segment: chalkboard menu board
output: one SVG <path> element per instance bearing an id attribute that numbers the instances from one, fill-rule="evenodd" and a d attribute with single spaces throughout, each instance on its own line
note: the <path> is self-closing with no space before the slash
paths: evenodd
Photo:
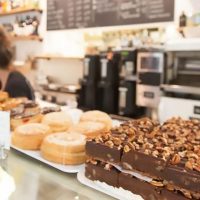
<path id="1" fill-rule="evenodd" d="M 72 29 L 76 28 L 99 27 L 105 26 L 126 25 L 145 23 L 160 22 L 173 21 L 174 17 L 174 0 L 47 0 L 47 30 L 53 30 Z"/>

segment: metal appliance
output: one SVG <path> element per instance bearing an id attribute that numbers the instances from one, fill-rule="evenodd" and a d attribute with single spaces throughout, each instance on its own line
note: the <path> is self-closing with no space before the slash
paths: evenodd
<path id="1" fill-rule="evenodd" d="M 97 96 L 98 101 L 97 106 L 98 109 L 108 113 L 115 114 L 117 114 L 118 106 L 118 94 L 119 78 L 120 54 L 117 52 L 107 51 L 109 52 L 103 52 L 101 53 L 100 66 L 100 80 L 98 84 L 98 92 Z"/>
<path id="2" fill-rule="evenodd" d="M 138 50 L 137 61 L 137 73 L 138 79 L 136 88 L 137 92 L 137 96 L 136 101 L 138 106 L 142 106 L 154 109 L 157 109 L 160 99 L 161 92 L 160 91 L 160 86 L 163 82 L 163 76 L 165 61 L 165 54 L 163 50 L 161 49 L 150 48 L 146 49 L 142 49 Z"/>
<path id="3" fill-rule="evenodd" d="M 77 105 L 77 101 L 79 98 L 79 94 L 80 86 L 78 85 L 65 85 L 53 84 L 50 84 L 46 85 L 40 85 L 39 90 L 41 96 L 41 100 L 42 99 L 49 102 L 55 103 L 59 105 L 67 105 L 73 107 L 72 104 L 73 104 L 75 108 Z"/>
<path id="4" fill-rule="evenodd" d="M 167 62 L 164 79 L 164 84 L 160 86 L 163 92 L 160 105 L 159 113 L 159 117 L 161 121 L 163 121 L 173 116 L 180 116 L 184 118 L 196 118 L 200 119 L 200 60 L 200 51 L 182 51 L 169 51 L 167 54 Z"/>
<path id="5" fill-rule="evenodd" d="M 137 80 L 136 71 L 137 51 L 137 49 L 129 48 L 120 51 L 121 57 L 121 71 L 120 76 L 119 95 L 119 99 L 118 114 L 121 115 L 129 117 L 138 117 L 144 115 L 144 107 L 140 107 L 136 105 L 136 84 Z"/>
<path id="6" fill-rule="evenodd" d="M 96 109 L 97 105 L 97 85 L 100 78 L 100 59 L 99 55 L 86 55 L 84 59 L 84 70 L 83 78 L 79 81 L 81 88 L 80 93 L 79 97 L 80 96 L 78 103 L 79 107 L 86 109 Z"/>

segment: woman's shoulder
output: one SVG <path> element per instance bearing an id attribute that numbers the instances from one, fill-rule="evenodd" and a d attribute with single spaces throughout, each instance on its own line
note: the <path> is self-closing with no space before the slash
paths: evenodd
<path id="1" fill-rule="evenodd" d="M 26 81 L 26 80 L 25 76 L 21 73 L 17 71 L 13 71 L 11 72 L 10 73 L 8 78 L 8 82 L 17 82 L 15 81 L 19 82 L 23 82 Z"/>
<path id="2" fill-rule="evenodd" d="M 11 73 L 10 71 L 9 78 L 17 77 L 16 78 L 20 77 L 18 78 L 25 78 L 23 74 L 18 71 L 12 71 Z"/>

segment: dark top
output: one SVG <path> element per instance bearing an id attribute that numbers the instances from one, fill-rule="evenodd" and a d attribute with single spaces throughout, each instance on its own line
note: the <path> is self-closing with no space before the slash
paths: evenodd
<path id="1" fill-rule="evenodd" d="M 9 74 L 5 88 L 5 91 L 8 92 L 10 97 L 26 97 L 30 100 L 34 100 L 35 98 L 34 91 L 30 83 L 29 82 L 20 72 L 14 71 Z M 1 88 L 1 83 L 0 86 Z"/>

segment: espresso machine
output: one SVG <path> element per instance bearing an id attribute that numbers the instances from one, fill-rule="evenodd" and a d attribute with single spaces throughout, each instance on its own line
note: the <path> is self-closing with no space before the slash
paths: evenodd
<path id="1" fill-rule="evenodd" d="M 119 76 L 120 56 L 119 52 L 116 52 L 109 51 L 105 52 L 101 52 L 100 57 L 100 80 L 98 83 L 97 105 L 97 109 L 98 109 L 111 114 L 117 114 L 118 108 L 118 96 Z"/>
<path id="2" fill-rule="evenodd" d="M 165 64 L 165 53 L 163 49 L 150 48 L 146 48 L 144 49 L 140 49 L 138 50 L 137 63 L 137 75 L 138 77 L 136 89 L 137 91 L 137 99 L 136 101 L 138 106 L 143 106 L 147 108 L 147 115 L 152 118 L 157 119 L 158 113 L 158 106 L 160 102 L 161 93 L 160 88 L 160 86 L 163 82 L 163 76 Z"/>
<path id="3" fill-rule="evenodd" d="M 137 106 L 136 103 L 136 84 L 137 80 L 136 71 L 137 51 L 137 49 L 129 48 L 121 50 L 121 71 L 120 76 L 119 95 L 118 114 L 121 115 L 128 117 L 138 117 L 144 115 L 145 110 L 144 107 Z"/>
<path id="4" fill-rule="evenodd" d="M 86 55 L 84 59 L 83 67 L 84 67 L 83 73 L 83 77 L 84 78 L 80 79 L 79 83 L 81 87 L 79 96 L 78 105 L 80 107 L 84 109 L 96 109 L 97 107 L 97 85 L 100 79 L 100 56 L 98 55 Z"/>

